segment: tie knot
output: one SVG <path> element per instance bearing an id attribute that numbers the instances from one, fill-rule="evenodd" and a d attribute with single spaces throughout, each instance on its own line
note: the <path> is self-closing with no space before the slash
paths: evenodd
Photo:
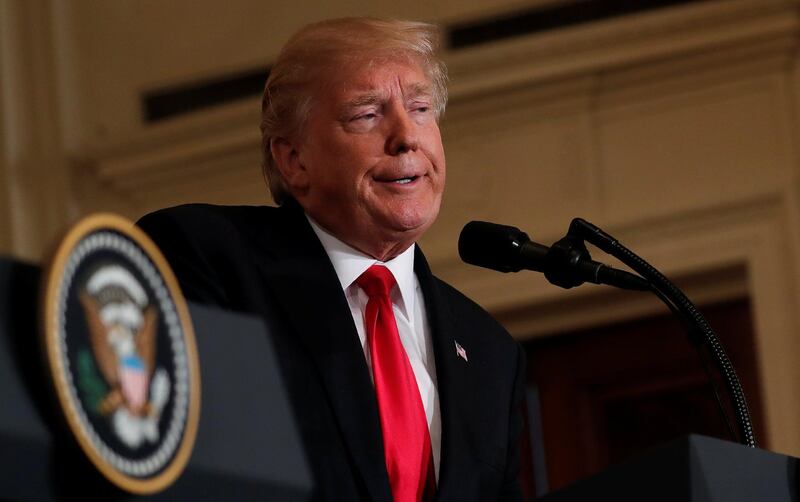
<path id="1" fill-rule="evenodd" d="M 380 297 L 389 297 L 389 292 L 396 282 L 392 272 L 386 267 L 379 265 L 373 265 L 363 273 L 356 281 L 357 285 L 366 293 L 369 298 Z"/>

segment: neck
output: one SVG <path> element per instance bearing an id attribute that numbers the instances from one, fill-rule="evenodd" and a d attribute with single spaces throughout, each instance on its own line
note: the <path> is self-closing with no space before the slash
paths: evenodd
<path id="1" fill-rule="evenodd" d="M 383 246 L 376 246 L 371 249 L 362 248 L 349 242 L 343 241 L 352 247 L 382 262 L 386 262 L 398 256 L 408 249 L 414 242 L 390 243 Z"/>
<path id="2" fill-rule="evenodd" d="M 369 242 L 359 240 L 350 236 L 343 236 L 332 230 L 315 218 L 306 213 L 307 217 L 318 229 L 364 255 L 371 257 L 381 262 L 387 262 L 398 256 L 415 243 L 412 239 L 400 240 L 390 240 L 376 241 L 373 236 Z"/>

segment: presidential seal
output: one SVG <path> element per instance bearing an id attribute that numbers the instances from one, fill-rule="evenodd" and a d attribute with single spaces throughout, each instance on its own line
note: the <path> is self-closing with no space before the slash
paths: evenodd
<path id="1" fill-rule="evenodd" d="M 187 308 L 171 269 L 152 241 L 132 223 L 118 216 L 102 214 L 88 217 L 74 226 L 62 240 L 44 278 L 42 337 L 47 360 L 58 401 L 69 429 L 93 465 L 112 483 L 132 493 L 147 494 L 163 490 L 179 476 L 188 461 L 198 427 L 200 390 L 198 362 L 193 332 Z"/>

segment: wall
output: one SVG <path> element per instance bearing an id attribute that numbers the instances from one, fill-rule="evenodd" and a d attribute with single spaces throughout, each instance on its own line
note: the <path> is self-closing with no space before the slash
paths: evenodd
<path id="1" fill-rule="evenodd" d="M 461 225 L 474 218 L 517 224 L 540 242 L 549 243 L 563 235 L 572 217 L 582 216 L 606 229 L 681 284 L 698 304 L 749 295 L 752 303 L 770 449 L 800 455 L 800 371 L 797 363 L 800 296 L 797 283 L 800 249 L 797 152 L 800 72 L 798 61 L 799 2 L 792 0 L 724 0 L 703 2 L 498 42 L 444 54 L 452 76 L 451 102 L 442 126 L 448 155 L 448 190 L 441 218 L 422 243 L 436 271 L 498 315 L 519 339 L 642 316 L 662 308 L 651 298 L 588 286 L 568 291 L 556 289 L 534 274 L 505 275 L 473 269 L 459 262 L 454 248 Z M 300 11 L 258 2 L 234 1 L 224 13 L 212 2 L 63 2 L 2 0 L 0 40 L 2 136 L 0 211 L 0 250 L 38 260 L 61 227 L 88 211 L 113 210 L 134 218 L 154 208 L 182 202 L 267 203 L 259 172 L 258 99 L 248 100 L 148 127 L 143 121 L 137 99 L 141 90 L 269 62 L 288 33 L 311 18 L 364 12 L 437 20 L 467 19 L 488 9 L 480 2 L 411 3 L 401 9 L 392 2 L 320 2 Z M 510 0 L 492 7 L 501 10 L 518 6 Z"/>

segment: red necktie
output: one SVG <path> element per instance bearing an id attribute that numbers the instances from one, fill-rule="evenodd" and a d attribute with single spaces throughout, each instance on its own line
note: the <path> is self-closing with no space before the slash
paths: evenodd
<path id="1" fill-rule="evenodd" d="M 415 376 L 399 336 L 389 293 L 395 282 L 394 276 L 385 266 L 373 265 L 355 281 L 369 297 L 365 313 L 365 322 L 381 423 L 385 460 L 394 502 L 418 502 L 429 496 L 434 485 L 431 444 L 426 417 Z"/>

